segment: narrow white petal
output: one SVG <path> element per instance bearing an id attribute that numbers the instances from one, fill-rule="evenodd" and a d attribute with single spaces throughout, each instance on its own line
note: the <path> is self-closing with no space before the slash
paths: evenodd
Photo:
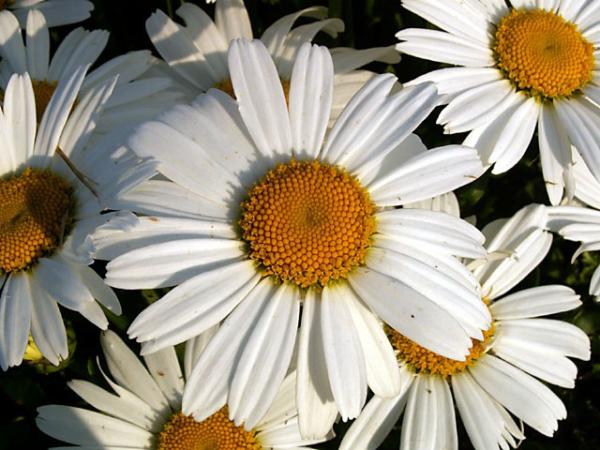
<path id="1" fill-rule="evenodd" d="M 548 315 L 571 310 L 576 308 L 581 305 L 580 297 L 572 289 L 565 286 L 557 285 L 547 285 L 526 289 L 504 297 L 494 302 L 489 306 L 495 319 L 501 320 L 518 319 L 537 317 Z"/>
<path id="2" fill-rule="evenodd" d="M 135 250 L 118 257 L 110 262 L 107 267 L 106 281 L 110 286 L 127 289 L 153 288 L 177 285 L 193 276 L 214 268 L 229 261 L 237 260 L 245 255 L 242 242 L 236 240 L 222 239 L 183 239 L 171 242 L 159 243 Z"/>
<path id="3" fill-rule="evenodd" d="M 249 41 L 238 39 L 231 44 L 228 56 L 231 80 L 239 103 L 240 112 L 255 143 L 263 155 L 270 156 L 277 154 L 288 155 L 292 147 L 291 129 L 283 89 L 276 69 L 271 57 L 262 42 L 257 40 Z"/>
<path id="4" fill-rule="evenodd" d="M 240 356 L 231 384 L 228 400 L 230 416 L 238 425 L 244 424 L 247 429 L 254 428 L 268 410 L 274 400 L 288 370 L 294 347 L 299 320 L 300 298 L 300 293 L 297 288 L 283 284 L 273 293 L 261 314 L 251 334 L 246 341 Z"/>
<path id="5" fill-rule="evenodd" d="M 367 392 L 367 379 L 364 355 L 361 346 L 360 340 L 345 299 L 343 293 L 334 287 L 327 287 L 323 289 L 321 311 L 321 324 L 326 364 L 333 396 L 339 409 L 343 421 L 356 418 L 364 405 Z"/>
<path id="6" fill-rule="evenodd" d="M 223 319 L 241 302 L 260 279 L 251 261 L 241 261 L 211 270 L 189 279 L 173 289 L 158 301 L 152 304 L 137 317 L 131 325 L 128 331 L 130 337 L 135 338 L 140 342 L 159 339 L 166 345 L 173 345 L 200 334 Z M 172 338 L 171 334 L 177 334 L 177 341 L 169 342 Z"/>
<path id="7" fill-rule="evenodd" d="M 36 421 L 38 428 L 45 433 L 57 439 L 76 445 L 95 445 L 101 448 L 108 446 L 125 446 L 133 448 L 150 448 L 155 439 L 153 434 L 133 424 L 99 413 L 79 408 L 55 405 L 49 405 L 38 408 L 38 414 Z"/>
<path id="8" fill-rule="evenodd" d="M 333 93 L 333 66 L 330 53 L 325 47 L 313 46 L 305 43 L 301 49 L 295 62 L 291 80 L 289 98 L 290 120 L 292 136 L 292 145 L 295 153 L 299 155 L 307 155 L 314 158 L 319 154 L 328 124 L 331 109 Z"/>
<path id="9" fill-rule="evenodd" d="M 169 403 L 160 388 L 137 357 L 114 332 L 107 330 L 101 334 L 101 344 L 109 370 L 117 382 L 135 394 L 153 408 L 159 411 L 169 408 Z"/>
<path id="10" fill-rule="evenodd" d="M 516 416 L 541 433 L 551 437 L 558 427 L 557 421 L 566 417 L 566 410 L 561 400 L 548 388 L 537 380 L 511 365 L 493 356 L 488 354 L 470 369 L 470 373 L 484 390 Z"/>
<path id="11" fill-rule="evenodd" d="M 446 193 L 471 182 L 478 178 L 483 172 L 482 164 L 476 150 L 463 146 L 451 145 L 430 150 L 423 154 L 413 157 L 406 163 L 382 179 L 375 180 L 368 188 L 374 202 L 382 206 L 401 205 L 405 203 L 417 201 Z"/>
<path id="12" fill-rule="evenodd" d="M 27 20 L 26 34 L 27 44 L 27 62 L 29 75 L 34 79 L 38 80 L 42 80 L 46 79 L 49 65 L 49 59 L 50 49 L 48 28 L 43 14 L 38 10 L 32 10 L 28 13 Z"/>
<path id="13" fill-rule="evenodd" d="M 310 439 L 325 435 L 333 425 L 338 415 L 338 409 L 335 403 L 328 378 L 322 333 L 321 316 L 322 298 L 314 289 L 309 289 L 303 301 L 301 325 L 299 335 L 297 370 L 297 381 L 296 400 L 299 418 L 299 427 L 303 436 Z"/>
<path id="14" fill-rule="evenodd" d="M 27 345 L 32 317 L 32 294 L 30 284 L 28 279 L 29 275 L 26 272 L 14 274 L 8 276 L 0 294 L 0 367 L 4 370 L 21 363 Z"/>
<path id="15" fill-rule="evenodd" d="M 372 450 L 378 449 L 397 422 L 406 404 L 407 396 L 404 392 L 403 394 L 390 398 L 383 398 L 375 396 L 368 402 L 358 418 L 352 424 L 344 436 L 339 448 L 341 450 L 353 450 L 357 449 Z"/>

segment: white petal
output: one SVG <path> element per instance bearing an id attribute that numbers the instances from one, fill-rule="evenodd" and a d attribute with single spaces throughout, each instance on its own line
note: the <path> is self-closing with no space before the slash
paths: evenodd
<path id="1" fill-rule="evenodd" d="M 476 150 L 463 146 L 452 145 L 444 147 L 439 147 L 414 157 L 396 170 L 382 179 L 375 180 L 368 188 L 374 202 L 381 206 L 399 205 L 410 202 L 418 201 L 448 192 L 471 182 L 478 178 L 484 172 L 481 162 Z"/>
<path id="2" fill-rule="evenodd" d="M 568 134 L 571 141 L 577 148 L 586 164 L 593 175 L 600 180 L 600 112 L 598 108 L 585 100 L 573 98 L 568 101 L 561 101 L 555 102 L 556 110 Z"/>
<path id="3" fill-rule="evenodd" d="M 396 48 L 401 52 L 406 53 L 421 58 L 444 63 L 473 67 L 489 67 L 494 65 L 494 60 L 492 50 L 484 44 L 476 42 L 474 40 L 435 30 L 407 28 L 397 33 L 396 38 L 405 41 L 397 44 Z"/>
<path id="4" fill-rule="evenodd" d="M 405 0 L 402 4 L 408 10 L 422 17 L 447 32 L 484 44 L 489 44 L 491 38 L 488 32 L 488 23 L 486 15 L 480 10 L 470 7 L 469 3 L 457 0 L 442 2 L 434 0 Z"/>
<path id="5" fill-rule="evenodd" d="M 296 400 L 299 418 L 299 427 L 303 436 L 310 439 L 325 435 L 332 427 L 338 414 L 338 409 L 332 394 L 328 377 L 325 357 L 321 323 L 321 313 L 322 299 L 313 289 L 309 289 L 303 301 L 301 325 L 299 335 L 297 370 L 297 381 Z"/>
<path id="6" fill-rule="evenodd" d="M 473 445 L 477 449 L 497 448 L 499 442 L 504 428 L 503 420 L 488 394 L 476 383 L 468 371 L 462 373 L 456 374 L 451 377 L 452 388 L 457 407 L 468 435 Z"/>
<path id="7" fill-rule="evenodd" d="M 149 448 L 153 443 L 155 439 L 153 434 L 134 425 L 103 414 L 79 408 L 55 405 L 49 405 L 38 408 L 38 416 L 35 421 L 41 431 L 55 438 L 72 444 L 93 445 L 102 447 L 107 446 L 125 446 L 133 448 Z"/>
<path id="8" fill-rule="evenodd" d="M 263 155 L 268 157 L 277 154 L 288 155 L 292 147 L 292 142 L 289 118 L 284 95 L 280 80 L 272 59 L 264 45 L 259 40 L 249 41 L 238 39 L 231 44 L 229 51 L 229 63 L 231 80 L 239 103 L 240 112 L 251 136 Z"/>
<path id="9" fill-rule="evenodd" d="M 543 346 L 539 346 L 530 342 L 524 342 L 518 339 L 507 338 L 502 332 L 502 328 L 500 325 L 495 335 L 493 351 L 495 355 L 528 373 L 546 382 L 565 388 L 574 388 L 577 374 L 577 368 L 574 363 L 558 352 L 554 351 Z"/>
<path id="10" fill-rule="evenodd" d="M 27 345 L 32 317 L 32 294 L 30 284 L 28 279 L 29 275 L 26 272 L 8 275 L 0 294 L 0 367 L 4 370 L 21 363 Z"/>
<path id="11" fill-rule="evenodd" d="M 23 76 L 13 75 L 10 80 L 4 95 L 3 104 L 4 115 L 12 137 L 12 142 L 5 151 L 12 153 L 10 148 L 14 149 L 13 160 L 11 171 L 16 170 L 33 155 L 34 144 L 36 135 L 37 123 L 34 93 L 29 76 L 26 72 Z"/>
<path id="12" fill-rule="evenodd" d="M 228 400 L 230 418 L 234 420 L 237 425 L 243 424 L 248 429 L 254 428 L 266 413 L 274 400 L 288 370 L 295 344 L 299 318 L 300 300 L 300 293 L 298 289 L 289 285 L 283 284 L 271 295 L 260 316 L 251 334 L 246 340 L 232 380 Z"/>
<path id="13" fill-rule="evenodd" d="M 211 76 L 213 80 L 222 81 L 227 79 L 228 73 L 226 58 L 228 45 L 228 41 L 221 33 L 208 14 L 196 5 L 186 2 L 177 9 L 176 14 L 186 21 L 186 26 L 183 30 L 190 38 L 199 51 L 199 54 L 205 61 L 203 65 L 205 69 Z"/>
<path id="14" fill-rule="evenodd" d="M 538 122 L 538 136 L 543 174 L 550 201 L 552 205 L 558 205 L 562 199 L 565 182 L 564 173 L 571 162 L 571 145 L 566 132 L 563 127 L 553 106 L 544 105 L 542 107 Z"/>
<path id="15" fill-rule="evenodd" d="M 372 450 L 378 449 L 395 425 L 406 405 L 407 395 L 404 393 L 392 398 L 382 398 L 374 395 L 369 402 L 368 402 L 358 418 L 354 421 L 346 433 L 340 445 L 339 450 L 353 450 L 357 449 Z"/>
<path id="16" fill-rule="evenodd" d="M 367 382 L 374 394 L 381 397 L 393 397 L 398 395 L 402 387 L 395 353 L 384 331 L 381 323 L 348 286 L 341 285 L 337 288 L 348 305 L 352 319 L 359 338 L 365 359 Z"/>
<path id="17" fill-rule="evenodd" d="M 0 11 L 0 56 L 8 61 L 12 69 L 12 72 L 20 74 L 27 72 L 28 69 L 27 64 L 25 47 L 21 35 L 21 30 L 18 22 L 13 14 L 9 11 Z"/>
<path id="18" fill-rule="evenodd" d="M 211 87 L 216 83 L 223 80 L 213 78 L 206 67 L 207 63 L 204 57 L 193 42 L 191 36 L 185 32 L 183 27 L 177 24 L 161 11 L 157 10 L 146 20 L 146 30 L 150 39 L 159 53 L 169 65 L 178 75 L 182 77 L 193 86 L 203 91 Z"/>
<path id="19" fill-rule="evenodd" d="M 127 289 L 153 288 L 176 285 L 195 275 L 216 267 L 228 261 L 237 260 L 245 255 L 242 242 L 236 240 L 222 239 L 184 239 L 151 245 L 132 251 L 116 258 L 107 265 L 106 281 L 110 286 Z"/>
<path id="20" fill-rule="evenodd" d="M 159 387 L 140 361 L 119 337 L 116 333 L 109 330 L 101 333 L 101 344 L 109 370 L 117 382 L 145 401 L 150 406 L 158 411 L 170 409 L 168 401 Z"/>
<path id="21" fill-rule="evenodd" d="M 227 42 L 237 38 L 243 37 L 251 40 L 253 36 L 250 20 L 246 9 L 243 0 L 224 0 L 216 2 L 215 15 L 215 20 L 217 27 L 225 37 Z"/>
<path id="22" fill-rule="evenodd" d="M 123 389 L 121 393 L 127 392 L 127 395 L 118 396 L 114 395 L 95 385 L 87 381 L 81 380 L 73 380 L 67 383 L 70 388 L 87 403 L 95 408 L 116 418 L 120 419 L 138 426 L 149 431 L 155 431 L 157 419 L 161 418 L 147 404 L 134 395 Z"/>
<path id="23" fill-rule="evenodd" d="M 402 425 L 402 430 L 400 446 L 400 450 L 410 450 L 416 448 L 427 450 L 436 450 L 437 434 L 441 425 L 437 423 L 441 415 L 438 410 L 441 406 L 438 402 L 438 398 L 439 393 L 434 382 L 434 377 L 428 376 L 417 376 L 408 393 L 408 397 Z"/>
<path id="24" fill-rule="evenodd" d="M 159 340 L 162 347 L 169 345 L 173 345 L 200 334 L 226 317 L 228 313 L 240 303 L 257 283 L 259 278 L 253 265 L 250 261 L 242 261 L 203 273 L 186 281 L 172 290 L 159 300 L 151 305 L 138 316 L 131 325 L 128 331 L 131 338 L 135 338 L 139 341 Z"/>
<path id="25" fill-rule="evenodd" d="M 343 421 L 357 418 L 366 400 L 367 388 L 367 380 L 364 356 L 358 334 L 352 321 L 352 317 L 342 292 L 334 287 L 325 287 L 322 294 L 321 317 L 321 324 L 325 357 L 332 392 Z"/>
<path id="26" fill-rule="evenodd" d="M 516 416 L 541 433 L 551 437 L 558 426 L 557 421 L 566 417 L 566 410 L 561 400 L 549 389 L 537 380 L 511 365 L 489 354 L 479 360 L 477 364 L 471 367 L 470 372 L 478 383 L 495 399 Z"/>
<path id="27" fill-rule="evenodd" d="M 244 347 L 272 296 L 274 288 L 270 280 L 264 278 L 250 293 L 227 318 L 201 354 L 191 374 L 186 383 L 183 399 L 182 409 L 185 414 L 193 414 L 197 421 L 204 420 L 227 403 L 228 392 Z"/>
<path id="28" fill-rule="evenodd" d="M 31 297 L 33 308 L 32 307 L 31 331 L 34 341 L 46 359 L 55 365 L 57 365 L 68 356 L 68 345 L 65 327 L 57 303 L 42 289 L 40 289 L 33 278 L 30 282 L 33 295 Z"/>
<path id="29" fill-rule="evenodd" d="M 181 406 L 181 402 L 184 386 L 184 380 L 175 350 L 172 346 L 164 349 L 144 356 L 145 361 L 149 372 L 169 402 L 172 409 L 176 412 Z"/>
<path id="30" fill-rule="evenodd" d="M 159 121 L 153 121 L 142 124 L 129 138 L 127 143 L 139 157 L 151 157 L 158 161 L 157 167 L 160 172 L 183 187 L 214 201 L 230 204 L 228 200 L 231 195 L 231 186 L 239 187 L 239 179 L 226 169 L 201 146 L 195 141 L 193 136 L 185 134 L 169 125 Z M 193 110 L 188 106 L 180 105 L 164 113 L 168 117 L 181 109 L 184 116 Z"/>
<path id="31" fill-rule="evenodd" d="M 88 65 L 79 65 L 73 72 L 70 77 L 61 79 L 46 109 L 39 126 L 38 135 L 35 143 L 34 154 L 41 156 L 52 156 L 57 146 L 64 127 L 66 123 L 74 103 L 88 67 Z"/>
<path id="32" fill-rule="evenodd" d="M 555 285 L 546 285 L 523 290 L 507 296 L 490 304 L 490 309 L 494 317 L 499 320 L 518 319 L 537 317 L 548 315 L 571 310 L 576 308 L 581 305 L 580 297 L 572 289 L 565 286 Z"/>
<path id="33" fill-rule="evenodd" d="M 32 10 L 28 13 L 27 20 L 26 34 L 27 40 L 27 58 L 28 72 L 33 79 L 40 80 L 46 79 L 49 65 L 49 56 L 50 52 L 49 43 L 49 34 L 44 15 L 38 10 Z"/>
<path id="34" fill-rule="evenodd" d="M 485 238 L 476 228 L 465 221 L 445 213 L 425 210 L 403 208 L 381 212 L 376 215 L 377 225 L 377 232 L 389 239 L 419 247 L 423 246 L 430 247 L 427 252 L 433 254 L 439 252 L 443 254 L 472 258 L 484 257 L 486 253 L 482 246 Z"/>
<path id="35" fill-rule="evenodd" d="M 292 145 L 295 153 L 300 155 L 305 154 L 313 158 L 319 155 L 329 120 L 333 94 L 333 67 L 331 57 L 327 48 L 305 44 L 301 49 L 296 60 L 292 74 L 289 98 L 290 119 L 292 136 Z"/>
<path id="36" fill-rule="evenodd" d="M 531 343 L 532 345 L 545 348 L 552 352 L 557 352 L 567 356 L 573 357 L 584 360 L 589 360 L 590 356 L 590 343 L 589 338 L 585 332 L 573 324 L 556 320 L 542 319 L 530 319 L 526 320 L 504 320 L 499 323 L 499 328 L 502 329 L 501 333 L 505 339 L 512 339 L 518 342 L 525 343 Z"/>

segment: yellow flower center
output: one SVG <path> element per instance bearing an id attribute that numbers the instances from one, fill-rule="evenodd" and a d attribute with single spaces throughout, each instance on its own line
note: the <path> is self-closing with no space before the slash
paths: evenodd
<path id="1" fill-rule="evenodd" d="M 464 361 L 458 361 L 441 356 L 422 347 L 413 341 L 402 335 L 392 328 L 386 325 L 385 330 L 389 340 L 396 351 L 398 361 L 408 365 L 415 372 L 441 376 L 445 377 L 462 372 L 475 363 L 487 350 L 494 334 L 494 324 L 490 328 L 483 332 L 483 341 L 472 339 L 472 346 L 469 354 Z"/>
<path id="2" fill-rule="evenodd" d="M 234 90 L 231 79 L 227 79 L 218 83 L 214 87 L 219 90 L 223 91 L 233 98 L 236 98 Z M 290 80 L 281 80 L 282 85 L 284 92 L 286 103 L 289 104 L 289 100 Z"/>
<path id="3" fill-rule="evenodd" d="M 594 67 L 593 45 L 585 39 L 576 26 L 555 13 L 539 9 L 529 10 L 513 10 L 500 20 L 497 28 L 495 50 L 498 67 L 515 86 L 532 96 L 551 99 L 569 96 L 581 89 L 592 79 L 592 71 Z"/>
<path id="4" fill-rule="evenodd" d="M 284 282 L 292 282 L 302 287 L 318 284 L 324 286 L 331 280 L 345 278 L 355 268 L 363 263 L 370 244 L 370 237 L 375 232 L 374 206 L 367 192 L 353 176 L 338 168 L 318 161 L 306 162 L 291 161 L 287 164 L 278 165 L 250 190 L 248 198 L 242 205 L 242 217 L 240 222 L 243 238 L 249 245 L 249 256 L 258 263 L 267 275 L 274 275 Z"/>
<path id="5" fill-rule="evenodd" d="M 182 413 L 174 414 L 161 431 L 158 440 L 158 450 L 259 450 L 263 448 L 257 439 L 255 431 L 247 431 L 242 427 L 236 426 L 228 417 L 228 411 L 226 406 L 202 422 L 197 422 L 190 416 L 186 416 Z"/>
<path id="6" fill-rule="evenodd" d="M 32 85 L 34 93 L 35 99 L 37 122 L 40 123 L 44 113 L 55 91 L 57 86 L 57 82 L 51 82 L 44 80 L 39 81 L 37 80 L 32 80 Z"/>
<path id="7" fill-rule="evenodd" d="M 28 168 L 20 175 L 11 177 L 0 181 L 0 272 L 14 272 L 30 268 L 41 257 L 52 253 L 62 242 L 71 225 L 74 204 L 71 186 L 51 172 Z"/>
<path id="8" fill-rule="evenodd" d="M 30 334 L 28 339 L 28 343 L 23 357 L 24 360 L 33 362 L 34 363 L 38 363 L 45 359 L 39 348 L 35 342 L 31 334 Z"/>

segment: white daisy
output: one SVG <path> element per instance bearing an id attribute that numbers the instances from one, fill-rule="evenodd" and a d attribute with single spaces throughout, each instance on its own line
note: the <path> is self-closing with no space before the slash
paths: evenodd
<path id="1" fill-rule="evenodd" d="M 396 47 L 402 52 L 459 67 L 436 70 L 410 83 L 432 81 L 436 83 L 441 94 L 445 94 L 448 105 L 439 115 L 437 122 L 444 125 L 446 133 L 470 132 L 464 143 L 478 149 L 485 163 L 494 165 L 492 172 L 496 174 L 506 172 L 519 161 L 525 152 L 537 127 L 542 170 L 551 204 L 559 204 L 566 188 L 569 196 L 573 195 L 573 181 L 571 145 L 576 147 L 596 178 L 600 178 L 600 61 L 598 51 L 600 44 L 600 9 L 596 0 L 511 0 L 509 5 L 503 0 L 403 0 L 404 7 L 430 21 L 443 30 L 413 29 L 402 30 L 396 36 L 403 41 Z"/>
<path id="2" fill-rule="evenodd" d="M 13 12 L 23 27 L 26 23 L 28 12 L 33 10 L 42 12 L 48 25 L 52 27 L 80 22 L 90 17 L 90 13 L 95 8 L 92 2 L 84 0 L 0 0 L 0 11 L 6 9 Z"/>
<path id="3" fill-rule="evenodd" d="M 114 293 L 88 265 L 92 264 L 93 244 L 89 233 L 115 215 L 101 215 L 102 205 L 107 198 L 102 186 L 110 185 L 110 192 L 117 193 L 153 173 L 153 165 L 135 158 L 122 158 L 114 152 L 108 136 L 96 147 L 88 147 L 99 113 L 112 92 L 116 80 L 109 80 L 98 88 L 94 95 L 84 95 L 74 107 L 88 64 L 73 67 L 71 75 L 60 80 L 38 124 L 33 88 L 28 75 L 13 75 L 7 86 L 0 111 L 0 258 L 0 367 L 4 369 L 21 363 L 30 333 L 44 356 L 55 365 L 67 356 L 67 339 L 58 304 L 78 312 L 100 328 L 106 328 L 107 321 L 99 303 L 115 313 L 120 314 L 120 305 Z M 86 175 L 93 166 L 93 180 Z"/>
<path id="4" fill-rule="evenodd" d="M 254 426 L 269 406 L 292 358 L 302 304 L 303 308 L 298 355 L 298 405 L 303 436 L 319 436 L 331 426 L 339 410 L 344 420 L 358 416 L 368 389 L 392 396 L 400 387 L 389 371 L 395 372 L 393 354 L 379 349 L 385 337 L 374 325 L 375 314 L 425 346 L 454 359 L 464 359 L 473 338 L 489 325 L 490 315 L 481 302 L 475 278 L 452 255 L 475 257 L 483 255 L 483 237 L 474 227 L 445 213 L 393 208 L 444 193 L 475 179 L 482 168 L 475 150 L 455 145 L 422 152 L 422 146 L 411 133 L 439 102 L 435 88 L 430 83 L 389 93 L 398 80 L 390 74 L 375 77 L 352 99 L 324 142 L 331 106 L 334 74 L 328 49 L 307 44 L 300 51 L 290 81 L 289 112 L 274 62 L 261 41 L 234 40 L 228 56 L 236 100 L 215 88 L 188 105 L 178 106 L 140 127 L 128 143 L 140 156 L 156 158 L 159 172 L 173 181 L 151 181 L 134 193 L 128 206 L 149 215 L 127 232 L 96 235 L 99 256 L 108 259 L 107 283 L 125 289 L 178 286 L 136 318 L 128 333 L 144 345 L 143 354 L 186 340 L 224 319 L 224 325 L 202 355 L 183 401 L 183 410 L 201 420 L 228 403 L 234 422 Z"/>
<path id="5" fill-rule="evenodd" d="M 237 38 L 252 39 L 253 35 L 251 24 L 243 0 L 225 0 L 216 2 L 214 21 L 199 7 L 189 2 L 183 4 L 175 13 L 187 24 L 182 27 L 158 9 L 146 22 L 146 30 L 156 49 L 172 69 L 168 72 L 177 78 L 190 101 L 200 93 L 214 87 L 233 93 L 227 61 L 227 53 L 230 40 Z M 294 61 L 302 44 L 312 41 L 316 34 L 322 31 L 334 37 L 344 29 L 344 23 L 338 18 L 327 18 L 327 8 L 317 6 L 307 8 L 283 17 L 266 29 L 261 38 L 275 62 L 279 76 L 287 93 Z M 337 117 L 350 98 L 375 74 L 371 72 L 354 70 L 374 60 L 397 64 L 399 57 L 391 46 L 359 50 L 344 48 L 331 49 L 335 68 L 333 112 L 332 117 Z M 301 17 L 316 19 L 316 21 L 293 28 L 294 23 Z"/>
<path id="6" fill-rule="evenodd" d="M 489 252 L 508 252 L 509 256 L 483 264 L 475 270 L 493 318 L 493 323 L 484 333 L 484 340 L 475 341 L 468 359 L 463 362 L 453 361 L 428 351 L 394 330 L 387 328 L 389 341 L 396 351 L 403 388 L 402 393 L 394 398 L 373 397 L 344 437 L 340 449 L 377 449 L 404 412 L 400 449 L 458 449 L 454 402 L 470 439 L 476 450 L 516 447 L 525 438 L 522 427 L 517 426 L 511 414 L 545 435 L 552 436 L 558 425 L 557 421 L 566 417 L 566 410 L 560 399 L 547 387 L 535 378 L 566 388 L 573 388 L 578 368 L 567 358 L 590 359 L 590 340 L 584 332 L 572 324 L 540 317 L 574 309 L 580 305 L 579 297 L 568 287 L 556 285 L 534 287 L 503 296 L 535 268 L 548 252 L 552 238 L 543 228 L 546 219 L 543 207 L 531 206 L 520 211 L 512 219 L 493 222 L 483 230 L 489 240 Z"/>
<path id="7" fill-rule="evenodd" d="M 109 330 L 101 334 L 101 342 L 107 365 L 112 379 L 101 370 L 104 377 L 113 390 L 114 394 L 85 380 L 74 380 L 68 383 L 69 387 L 86 402 L 99 411 L 60 405 L 49 405 L 38 408 L 37 426 L 45 433 L 57 439 L 77 446 L 67 448 L 103 449 L 108 450 L 118 448 L 160 450 L 190 450 L 201 449 L 228 450 L 252 450 L 290 448 L 298 448 L 329 439 L 334 436 L 331 432 L 320 439 L 309 441 L 301 438 L 298 428 L 298 421 L 293 392 L 295 376 L 293 372 L 287 376 L 275 399 L 273 406 L 256 426 L 248 431 L 228 420 L 226 406 L 199 423 L 181 412 L 181 399 L 186 389 L 184 377 L 174 347 L 168 347 L 144 358 L 146 367 L 114 332 Z M 185 349 L 184 368 L 185 378 L 189 377 L 192 364 L 205 344 L 206 336 L 201 336 L 188 342 Z"/>
<path id="8" fill-rule="evenodd" d="M 80 65 L 93 64 L 107 45 L 109 34 L 104 30 L 87 31 L 79 27 L 66 36 L 51 59 L 49 33 L 43 14 L 33 9 L 28 15 L 25 38 L 15 16 L 7 11 L 0 12 L 0 55 L 3 59 L 0 63 L 0 91 L 4 89 L 13 73 L 28 73 L 32 79 L 39 119 L 59 81 L 70 77 Z M 123 128 L 153 117 L 161 110 L 173 104 L 180 98 L 180 94 L 172 89 L 174 83 L 167 77 L 139 78 L 151 68 L 154 59 L 149 51 L 136 51 L 111 59 L 87 75 L 80 91 L 80 98 L 89 95 L 95 95 L 107 81 L 118 76 L 111 98 L 104 105 L 103 112 L 95 131 L 106 132 L 119 127 Z"/>

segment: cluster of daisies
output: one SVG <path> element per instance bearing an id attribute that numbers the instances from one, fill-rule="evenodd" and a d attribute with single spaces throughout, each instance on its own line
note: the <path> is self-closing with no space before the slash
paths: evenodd
<path id="1" fill-rule="evenodd" d="M 328 48 L 310 43 L 321 32 L 335 37 L 345 26 L 322 7 L 308 8 L 278 19 L 256 39 L 243 0 L 216 0 L 214 19 L 194 2 L 183 2 L 174 19 L 158 10 L 145 21 L 155 51 L 135 51 L 96 65 L 109 37 L 107 31 L 76 28 L 51 53 L 49 27 L 77 22 L 89 17 L 94 5 L 84 0 L 0 0 L 0 366 L 4 371 L 36 355 L 57 366 L 71 356 L 61 308 L 76 311 L 101 330 L 102 359 L 97 360 L 106 387 L 75 379 L 68 386 L 93 409 L 59 405 L 40 406 L 37 424 L 42 432 L 81 449 L 205 450 L 302 448 L 334 438 L 334 423 L 352 421 L 339 447 L 347 450 L 377 449 L 394 427 L 401 426 L 401 450 L 457 449 L 459 419 L 475 450 L 517 448 L 531 428 L 551 437 L 568 411 L 548 384 L 573 389 L 578 370 L 570 358 L 590 359 L 590 340 L 579 327 L 547 316 L 576 309 L 582 302 L 573 290 L 560 284 L 514 289 L 548 254 L 555 233 L 582 244 L 575 256 L 600 249 L 600 1 L 594 0 L 404 0 L 397 4 L 433 24 L 432 28 L 400 30 L 397 45 L 370 49 Z M 495 175 L 509 171 L 529 148 L 536 133 L 549 205 L 526 205 L 512 217 L 488 223 L 482 230 L 461 218 L 454 190 L 472 182 L 490 169 Z M 140 313 L 128 329 L 128 337 L 140 343 L 143 363 L 109 327 L 106 312 L 121 314 L 121 303 L 112 288 L 128 290 L 163 289 L 167 293 Z M 377 74 L 360 68 L 371 62 L 398 63 L 402 53 L 446 64 L 402 86 L 391 73 Z M 437 120 L 447 134 L 467 133 L 462 144 L 428 149 L 413 131 L 442 104 Z M 599 269 L 591 280 L 590 295 L 600 296 Z M 95 260 L 108 262 L 101 276 Z"/>

